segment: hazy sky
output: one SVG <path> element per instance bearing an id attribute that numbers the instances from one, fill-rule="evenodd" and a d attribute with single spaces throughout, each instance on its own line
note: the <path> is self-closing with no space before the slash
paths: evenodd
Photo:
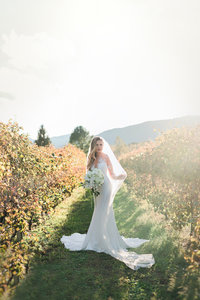
<path id="1" fill-rule="evenodd" d="M 76 126 L 82 125 L 92 134 L 97 134 L 105 130 L 117 127 L 122 127 L 147 121 L 165 119 L 189 115 L 200 114 L 200 0 L 58 0 L 0 0 L 0 121 L 7 122 L 10 117 L 19 123 L 32 138 L 36 138 L 39 127 L 43 123 L 50 137 L 71 133 Z"/>

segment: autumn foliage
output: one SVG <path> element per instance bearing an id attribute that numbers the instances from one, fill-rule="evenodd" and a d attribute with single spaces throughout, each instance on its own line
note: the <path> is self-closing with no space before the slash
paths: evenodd
<path id="1" fill-rule="evenodd" d="M 8 124 L 0 123 L 0 230 L 1 234 L 0 263 L 0 275 L 1 293 L 5 290 L 8 284 L 16 284 L 26 271 L 28 267 L 28 263 L 33 253 L 32 248 L 37 242 L 37 237 L 32 234 L 32 229 L 42 222 L 64 198 L 69 195 L 79 184 L 83 180 L 85 172 L 86 157 L 83 151 L 70 144 L 60 149 L 56 149 L 54 146 L 44 147 L 39 147 L 29 141 L 28 136 L 20 132 L 22 128 L 16 123 L 9 121 Z"/>
<path id="2" fill-rule="evenodd" d="M 190 226 L 190 233 L 191 237 L 188 243 L 188 248 L 186 252 L 185 257 L 190 264 L 190 268 L 200 268 L 200 242 L 199 238 L 200 226 L 200 138 L 200 125 L 193 127 L 185 127 L 172 129 L 165 132 L 158 136 L 154 142 L 148 142 L 141 144 L 135 145 L 136 148 L 120 157 L 122 163 L 128 174 L 126 181 L 131 192 L 137 194 L 138 198 L 145 198 L 148 202 L 152 204 L 155 210 L 163 214 L 166 218 L 176 230 L 180 230 L 186 226 Z"/>

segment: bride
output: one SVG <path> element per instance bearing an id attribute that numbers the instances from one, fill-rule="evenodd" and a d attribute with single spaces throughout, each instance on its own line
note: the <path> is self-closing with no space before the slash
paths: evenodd
<path id="1" fill-rule="evenodd" d="M 135 248 L 150 240 L 135 238 L 125 238 L 124 236 L 120 236 L 116 225 L 113 208 L 113 201 L 116 194 L 127 176 L 127 174 L 118 161 L 109 145 L 103 137 L 95 136 L 91 141 L 87 157 L 87 164 L 86 173 L 90 170 L 97 168 L 101 169 L 104 175 L 104 182 L 101 187 L 100 193 L 94 200 L 94 209 L 90 225 L 86 234 L 74 233 L 69 236 L 62 235 L 61 241 L 67 249 L 72 251 L 85 250 L 92 250 L 98 252 L 103 252 L 110 255 L 123 262 L 131 269 L 135 270 L 141 267 L 146 267 L 150 268 L 155 262 L 152 254 L 136 254 L 138 253 L 128 251 L 127 248 Z"/>

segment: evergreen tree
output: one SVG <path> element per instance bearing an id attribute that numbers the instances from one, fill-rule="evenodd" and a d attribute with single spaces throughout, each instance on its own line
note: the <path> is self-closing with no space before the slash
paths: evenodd
<path id="1" fill-rule="evenodd" d="M 46 134 L 46 130 L 45 130 L 43 125 L 41 125 L 40 130 L 39 128 L 37 140 L 34 141 L 34 143 L 35 143 L 39 146 L 49 146 L 51 143 L 50 139 Z"/>
<path id="2" fill-rule="evenodd" d="M 77 126 L 79 127 L 76 127 L 70 136 L 69 143 L 76 145 L 77 147 L 81 149 L 87 154 L 91 140 L 93 136 L 90 136 L 88 131 L 83 127 L 81 126 Z"/>

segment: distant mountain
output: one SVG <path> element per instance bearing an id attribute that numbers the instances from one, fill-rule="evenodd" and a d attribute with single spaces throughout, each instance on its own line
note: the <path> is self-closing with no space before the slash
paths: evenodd
<path id="1" fill-rule="evenodd" d="M 66 145 L 67 144 L 68 144 L 70 137 L 71 134 L 66 134 L 68 135 L 63 135 L 50 138 L 51 142 L 56 148 L 60 148 Z M 29 138 L 32 142 L 36 141 L 31 138 Z"/>
<path id="2" fill-rule="evenodd" d="M 95 135 L 101 136 L 106 139 L 107 142 L 111 145 L 115 144 L 116 137 L 120 137 L 126 144 L 136 143 L 145 142 L 143 141 L 153 140 L 160 134 L 159 131 L 162 132 L 174 128 L 179 128 L 184 126 L 188 127 L 193 126 L 200 124 L 200 116 L 199 115 L 195 116 L 185 116 L 177 118 L 169 119 L 165 120 L 149 121 L 134 125 L 127 126 L 122 128 L 115 128 L 108 130 L 102 132 Z M 69 143 L 70 134 L 66 134 L 68 135 L 64 135 L 50 138 L 53 145 L 57 148 L 63 147 L 65 145 Z M 33 143 L 34 140 L 30 138 Z"/>
<path id="3" fill-rule="evenodd" d="M 71 134 L 66 134 L 68 135 L 64 135 L 50 138 L 51 141 L 53 145 L 57 148 L 59 148 L 65 146 L 67 144 L 68 144 L 70 137 Z"/>
<path id="4" fill-rule="evenodd" d="M 134 143 L 138 143 L 150 140 L 154 140 L 160 133 L 153 130 L 161 131 L 161 132 L 174 128 L 179 128 L 183 126 L 190 127 L 190 126 L 194 126 L 198 124 L 200 124 L 200 116 L 184 116 L 182 117 L 164 120 L 150 121 L 145 122 L 138 124 L 125 127 L 121 128 L 116 128 L 109 130 L 104 131 L 99 134 L 97 135 L 99 135 L 106 139 L 111 145 L 115 144 L 115 140 L 118 135 L 126 144 Z"/>

